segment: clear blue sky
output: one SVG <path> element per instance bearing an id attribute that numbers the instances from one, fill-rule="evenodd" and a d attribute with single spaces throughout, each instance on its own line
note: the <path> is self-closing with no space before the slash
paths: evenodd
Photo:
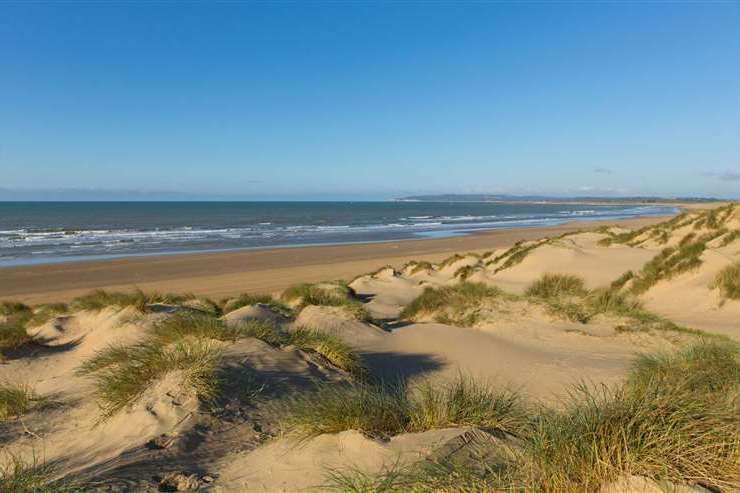
<path id="1" fill-rule="evenodd" d="M 412 193 L 463 192 L 578 194 L 602 193 L 740 196 L 740 2 L 594 4 L 580 3 L 310 3 L 118 2 L 1 3 L 0 14 L 0 188 L 159 190 L 265 198 L 383 198 Z"/>

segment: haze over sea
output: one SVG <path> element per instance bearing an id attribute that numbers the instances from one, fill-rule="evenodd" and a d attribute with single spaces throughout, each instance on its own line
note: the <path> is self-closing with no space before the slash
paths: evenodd
<path id="1" fill-rule="evenodd" d="M 121 256 L 211 251 L 246 248 L 365 242 L 459 235 L 479 230 L 554 225 L 576 219 L 614 219 L 647 215 L 671 214 L 675 209 L 669 206 L 644 205 L 536 204 L 421 202 L 75 202 L 0 202 L 0 266 L 20 265 L 64 261 L 111 258 Z"/>

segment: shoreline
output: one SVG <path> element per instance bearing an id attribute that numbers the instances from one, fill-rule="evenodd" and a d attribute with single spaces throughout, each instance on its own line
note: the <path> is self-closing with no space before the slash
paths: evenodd
<path id="1" fill-rule="evenodd" d="M 437 261 L 453 253 L 488 250 L 507 247 L 520 240 L 529 240 L 580 229 L 591 229 L 606 225 L 636 228 L 660 222 L 672 216 L 642 216 L 642 217 L 602 221 L 578 220 L 552 226 L 487 230 L 456 236 L 331 245 L 244 249 L 216 252 L 199 252 L 144 256 L 128 256 L 119 258 L 4 267 L 0 267 L 0 300 L 11 299 L 32 304 L 65 301 L 94 289 L 127 290 L 136 288 L 166 292 L 190 292 L 200 295 L 218 298 L 245 292 L 278 292 L 294 284 L 332 279 L 349 279 L 388 264 L 398 265 L 413 259 Z"/>

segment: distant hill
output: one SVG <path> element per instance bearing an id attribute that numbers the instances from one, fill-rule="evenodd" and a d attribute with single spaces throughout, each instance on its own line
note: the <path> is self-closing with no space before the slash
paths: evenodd
<path id="1" fill-rule="evenodd" d="M 593 203 L 661 203 L 692 202 L 701 203 L 718 201 L 721 199 L 705 197 L 593 197 L 586 196 L 572 197 L 557 197 L 533 195 L 529 196 L 522 196 L 491 194 L 432 194 L 428 195 L 421 195 L 401 197 L 393 200 L 400 201 L 439 202 L 548 202 L 557 203 L 570 202 Z"/>

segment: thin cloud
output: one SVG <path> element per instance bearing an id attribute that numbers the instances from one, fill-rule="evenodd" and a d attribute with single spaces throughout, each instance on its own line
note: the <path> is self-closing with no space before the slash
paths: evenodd
<path id="1" fill-rule="evenodd" d="M 703 176 L 711 177 L 723 181 L 740 181 L 740 171 L 730 170 L 729 169 L 721 172 L 711 171 L 702 173 Z"/>
<path id="2" fill-rule="evenodd" d="M 600 174 L 612 174 L 612 170 L 607 168 L 601 167 L 597 167 L 593 169 L 594 172 Z"/>

